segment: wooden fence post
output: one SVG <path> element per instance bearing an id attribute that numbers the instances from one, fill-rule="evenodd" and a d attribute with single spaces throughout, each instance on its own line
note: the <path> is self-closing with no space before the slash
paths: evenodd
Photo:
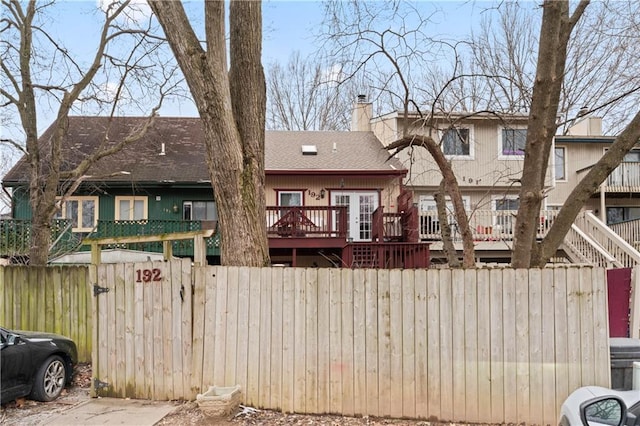
<path id="1" fill-rule="evenodd" d="M 631 286 L 630 315 L 630 338 L 640 338 L 640 270 L 637 266 L 632 269 Z"/>

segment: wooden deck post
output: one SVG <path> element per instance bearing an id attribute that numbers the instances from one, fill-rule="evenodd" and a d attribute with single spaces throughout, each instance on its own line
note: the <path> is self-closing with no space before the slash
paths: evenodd
<path id="1" fill-rule="evenodd" d="M 165 261 L 170 261 L 173 255 L 172 246 L 172 241 L 163 241 L 163 257 Z"/>
<path id="2" fill-rule="evenodd" d="M 91 245 L 91 262 L 93 265 L 97 265 L 101 263 L 101 247 L 99 243 L 97 242 L 92 242 Z"/>
<path id="3" fill-rule="evenodd" d="M 206 247 L 204 242 L 204 238 L 202 235 L 194 236 L 194 264 L 198 266 L 207 266 L 206 255 Z"/>

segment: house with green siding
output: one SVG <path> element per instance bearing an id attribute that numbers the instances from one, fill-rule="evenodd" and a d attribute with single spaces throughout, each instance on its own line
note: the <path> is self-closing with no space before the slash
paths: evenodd
<path id="1" fill-rule="evenodd" d="M 372 131 L 317 132 L 297 132 L 267 131 L 265 147 L 265 175 L 266 218 L 271 258 L 274 263 L 295 266 L 334 266 L 403 267 L 428 264 L 428 245 L 419 242 L 416 234 L 407 230 L 417 229 L 417 218 L 411 196 L 402 183 L 407 171 L 396 158 L 391 158 Z M 153 124 L 140 139 L 114 154 L 100 159 L 86 173 L 73 193 L 61 201 L 55 220 L 51 256 L 86 249 L 81 242 L 83 238 L 122 237 L 213 229 L 215 234 L 206 241 L 208 262 L 214 264 L 220 261 L 217 208 L 207 165 L 202 126 L 199 118 L 171 117 L 156 117 Z M 112 146 L 132 134 L 147 121 L 145 117 L 94 117 L 70 116 L 64 148 L 68 171 L 96 149 Z M 1 221 L 0 256 L 8 257 L 27 254 L 31 213 L 28 190 L 29 165 L 23 157 L 4 178 L 1 184 L 12 192 L 11 220 Z M 162 253 L 162 243 L 117 244 L 113 247 Z M 193 256 L 193 241 L 174 241 L 172 251 L 175 256 Z M 43 153 L 54 129 L 52 125 L 39 139 Z M 60 194 L 72 183 L 60 182 Z"/>

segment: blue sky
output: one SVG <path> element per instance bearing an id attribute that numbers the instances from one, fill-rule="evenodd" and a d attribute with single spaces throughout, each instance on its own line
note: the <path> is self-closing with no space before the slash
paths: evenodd
<path id="1" fill-rule="evenodd" d="M 275 61 L 285 64 L 293 52 L 300 51 L 303 56 L 315 53 L 319 47 L 313 36 L 323 18 L 323 2 L 316 0 L 263 0 L 263 62 L 266 67 Z M 48 11 L 44 20 L 40 23 L 64 46 L 73 54 L 75 60 L 85 69 L 93 57 L 104 17 L 96 0 L 58 0 Z M 435 22 L 429 26 L 435 35 L 457 37 L 468 34 L 473 26 L 478 24 L 483 11 L 491 2 L 470 0 L 456 1 L 437 1 L 419 0 L 414 2 L 414 6 L 424 15 L 429 15 L 432 10 L 439 10 L 431 19 Z M 165 116 L 197 116 L 197 111 L 191 102 L 165 104 L 160 113 Z M 58 106 L 54 103 L 50 105 L 42 105 L 38 118 L 38 129 L 41 134 L 48 127 L 55 117 Z M 195 18 L 194 22 L 202 27 L 202 0 L 186 2 L 187 11 Z M 22 139 L 21 133 L 14 127 L 0 126 L 0 136 L 18 140 Z M 8 153 L 5 146 L 0 145 L 0 177 L 6 172 L 7 162 L 3 160 Z M 18 125 L 17 112 L 11 112 L 14 122 Z M 14 162 L 19 157 L 15 151 L 10 156 Z"/>
<path id="2" fill-rule="evenodd" d="M 321 1 L 313 0 L 263 0 L 263 47 L 265 64 L 275 60 L 282 62 L 286 61 L 292 51 L 299 50 L 304 53 L 313 52 L 317 47 L 312 31 L 321 23 L 323 9 Z M 80 54 L 90 55 L 93 51 L 92 36 L 97 37 L 101 17 L 96 11 L 96 1 L 63 0 L 55 6 L 56 12 L 51 14 L 52 18 L 51 24 L 60 39 L 71 44 L 72 48 Z M 434 1 L 422 0 L 414 3 L 424 13 L 437 9 L 441 11 L 434 16 L 436 23 L 433 27 L 435 32 L 452 36 L 468 33 L 472 25 L 478 22 L 482 9 L 490 3 L 483 1 Z M 201 1 L 187 2 L 187 10 L 193 14 L 200 14 L 202 9 Z"/>
<path id="3" fill-rule="evenodd" d="M 313 54 L 319 47 L 314 38 L 314 32 L 323 19 L 323 5 L 321 1 L 309 0 L 286 1 L 282 0 L 263 0 L 263 61 L 266 66 L 275 61 L 285 63 L 294 51 L 299 51 L 304 55 Z M 49 9 L 47 17 L 44 23 L 51 33 L 55 35 L 60 42 L 73 53 L 79 63 L 86 67 L 92 58 L 103 19 L 103 15 L 97 8 L 98 4 L 97 0 L 61 0 Z M 423 15 L 429 15 L 434 9 L 439 11 L 431 17 L 434 23 L 429 26 L 433 33 L 442 36 L 459 37 L 470 32 L 471 27 L 479 22 L 481 13 L 490 3 L 485 1 L 432 1 L 422 0 L 414 3 Z M 182 102 L 166 105 L 161 111 L 161 115 L 177 115 L 196 116 L 198 111 L 191 104 Z M 202 1 L 186 2 L 187 11 L 193 16 L 196 28 L 202 25 Z M 55 116 L 54 110 L 58 107 L 53 105 L 53 110 L 39 116 L 39 130 L 44 132 Z"/>

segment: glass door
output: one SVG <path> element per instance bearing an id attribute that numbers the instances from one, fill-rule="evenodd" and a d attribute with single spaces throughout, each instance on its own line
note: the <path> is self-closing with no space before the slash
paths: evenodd
<path id="1" fill-rule="evenodd" d="M 332 204 L 335 206 L 347 206 L 347 237 L 355 241 L 371 241 L 373 224 L 372 217 L 374 211 L 379 205 L 378 193 L 375 191 L 363 191 L 359 192 L 351 191 L 342 191 L 332 193 Z"/>

